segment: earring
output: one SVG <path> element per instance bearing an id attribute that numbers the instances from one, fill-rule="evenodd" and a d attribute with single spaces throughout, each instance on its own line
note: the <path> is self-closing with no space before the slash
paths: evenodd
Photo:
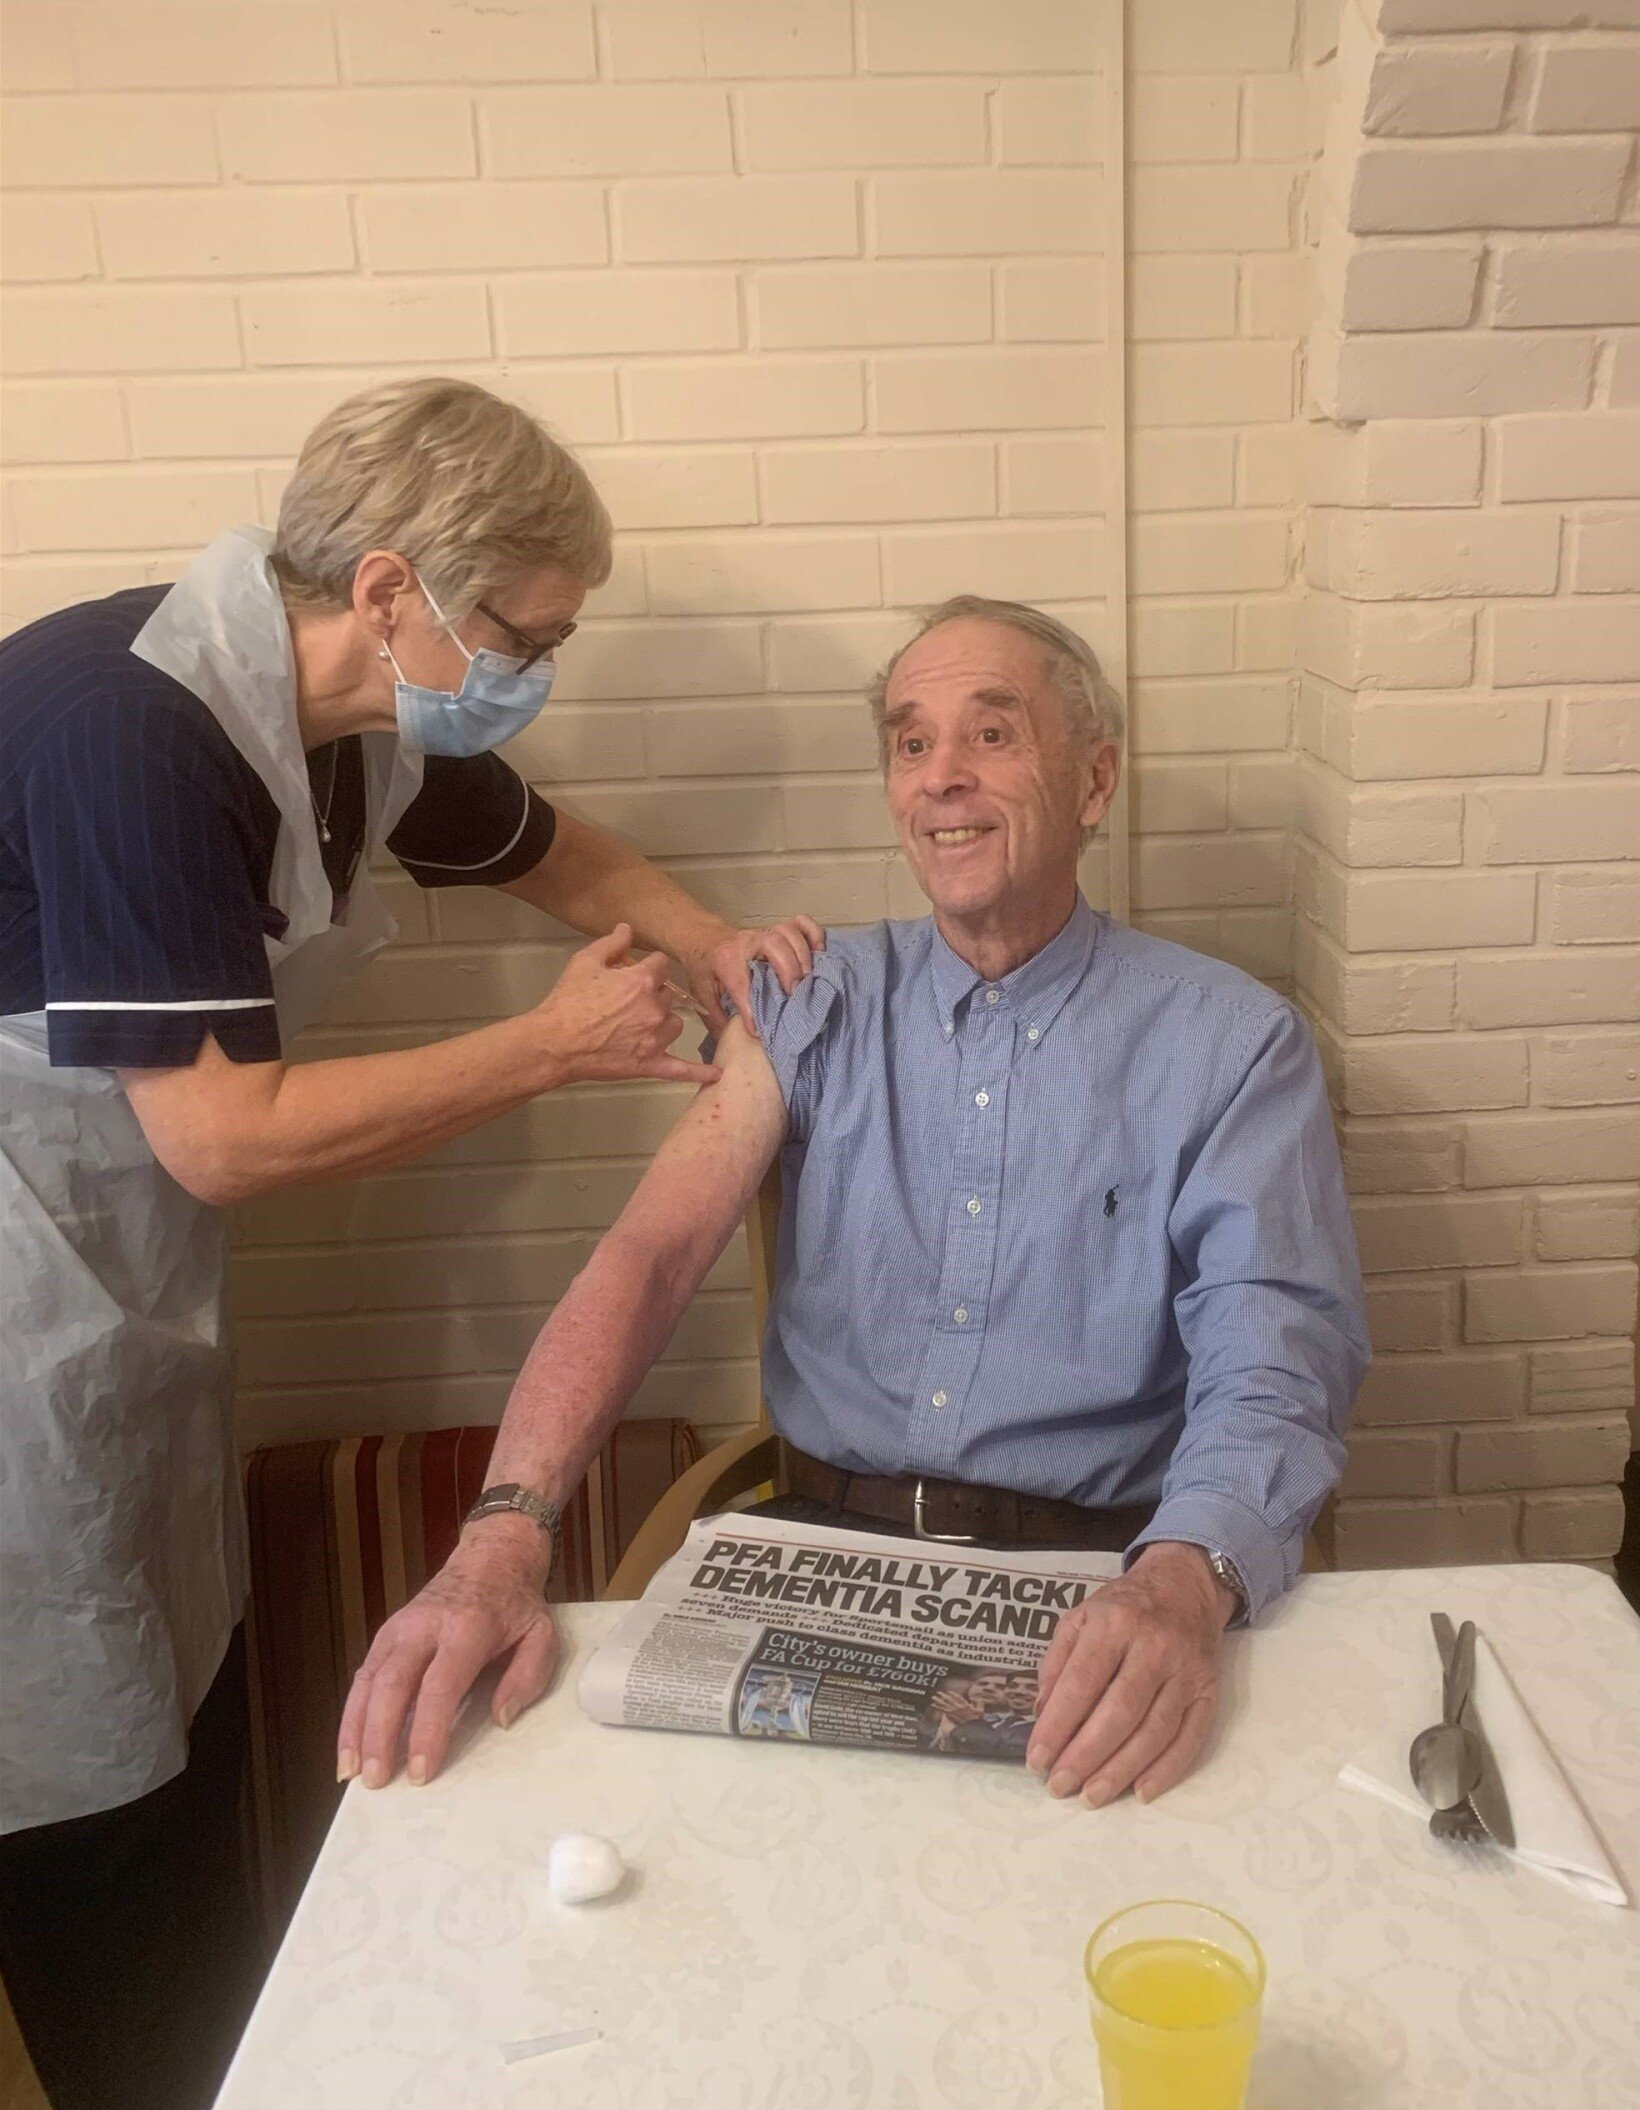
<path id="1" fill-rule="evenodd" d="M 380 648 L 378 654 L 379 659 L 387 660 L 390 656 L 389 649 L 384 643 Z"/>

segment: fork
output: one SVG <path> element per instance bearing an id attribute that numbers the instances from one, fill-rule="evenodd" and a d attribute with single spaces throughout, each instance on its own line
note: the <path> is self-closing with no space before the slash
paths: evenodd
<path id="1" fill-rule="evenodd" d="M 1489 1835 L 1474 1809 L 1469 1797 L 1465 1796 L 1461 1801 L 1449 1807 L 1434 1810 L 1429 1820 L 1429 1831 L 1440 1842 L 1462 1846 L 1481 1846 L 1489 1843 Z M 1472 1658 L 1465 1664 L 1460 1640 L 1447 1655 L 1437 1630 L 1437 1645 L 1441 1650 L 1445 1675 L 1443 1707 L 1448 1719 L 1456 1719 L 1462 1710 L 1467 1694 L 1465 1689 L 1472 1674 Z"/>

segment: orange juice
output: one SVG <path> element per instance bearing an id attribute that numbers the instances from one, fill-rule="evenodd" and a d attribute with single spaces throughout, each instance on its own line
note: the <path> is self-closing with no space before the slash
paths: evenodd
<path id="1" fill-rule="evenodd" d="M 1241 2110 L 1258 2031 L 1260 1986 L 1237 1959 L 1210 1941 L 1174 1936 L 1131 1941 L 1104 1954 L 1091 1971 L 1094 2028 L 1100 2054 L 1105 2110 Z"/>

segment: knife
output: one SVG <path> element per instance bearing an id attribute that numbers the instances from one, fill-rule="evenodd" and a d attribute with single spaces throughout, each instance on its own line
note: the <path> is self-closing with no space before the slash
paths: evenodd
<path id="1" fill-rule="evenodd" d="M 1515 1838 L 1509 1803 L 1502 1779 L 1475 1705 L 1472 1681 L 1457 1719 L 1475 1734 L 1482 1751 L 1482 1771 L 1469 1797 L 1471 1806 L 1494 1842 L 1506 1848 L 1514 1848 Z M 1451 1621 L 1443 1613 L 1432 1614 L 1432 1625 L 1444 1664 L 1450 1667 L 1457 1639 Z"/>

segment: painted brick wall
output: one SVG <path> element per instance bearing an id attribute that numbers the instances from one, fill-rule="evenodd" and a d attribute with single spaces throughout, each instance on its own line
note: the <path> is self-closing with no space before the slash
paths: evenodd
<path id="1" fill-rule="evenodd" d="M 1347 1562 L 1606 1556 L 1622 1534 L 1619 1480 L 1630 1442 L 1640 1205 L 1640 234 L 1640 8 L 1633 0 L 1344 0 L 1338 38 L 1313 52 L 1326 142 L 1310 197 L 1320 308 L 1311 344 L 1296 968 L 1336 1079 L 1379 1354 L 1360 1404 L 1337 1536 Z"/>
<path id="2" fill-rule="evenodd" d="M 890 847 L 859 688 L 919 603 L 966 587 L 1038 601 L 1077 622 L 1121 664 L 1108 608 L 1107 492 L 1130 476 L 1134 770 L 1131 900 L 1140 920 L 1282 983 L 1289 975 L 1297 360 L 1305 313 L 1296 199 L 1306 159 L 1296 0 L 1148 0 L 1128 12 L 1128 247 L 1108 167 L 1116 19 L 1076 0 L 534 0 L 501 8 L 455 0 L 7 1 L 5 622 L 177 568 L 224 521 L 272 514 L 291 455 L 321 410 L 377 374 L 466 373 L 526 400 L 584 452 L 621 529 L 619 566 L 563 664 L 554 706 L 519 758 L 563 802 L 630 835 L 724 912 L 755 919 L 802 907 L 838 925 L 921 908 Z M 491 1416 L 541 1319 L 621 1203 L 681 1102 L 637 1088 L 556 1095 L 398 1174 L 245 1210 L 236 1268 L 250 1437 Z M 313 1053 L 411 1044 L 529 1003 L 551 983 L 565 944 L 512 904 L 396 888 L 403 938 L 308 1040 Z M 724 1428 L 753 1410 L 755 1366 L 743 1254 L 718 1268 L 637 1404 Z M 1125 373 L 1106 336 L 1125 268 L 1132 321 Z M 1097 899 L 1108 891 L 1102 847 L 1086 875 Z"/>

